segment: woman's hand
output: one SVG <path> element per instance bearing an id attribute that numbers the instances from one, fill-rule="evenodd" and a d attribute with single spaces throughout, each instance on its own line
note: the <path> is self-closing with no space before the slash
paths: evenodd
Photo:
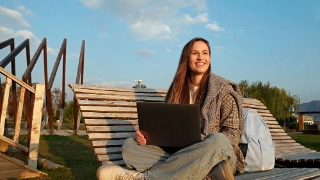
<path id="1" fill-rule="evenodd" d="M 136 130 L 136 139 L 138 144 L 141 145 L 146 145 L 146 140 L 143 134 L 138 130 Z"/>

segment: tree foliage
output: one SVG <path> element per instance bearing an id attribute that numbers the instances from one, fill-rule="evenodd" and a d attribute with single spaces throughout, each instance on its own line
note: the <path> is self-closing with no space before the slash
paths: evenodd
<path id="1" fill-rule="evenodd" d="M 147 88 L 147 86 L 143 84 L 140 84 L 140 88 Z M 137 83 L 134 87 L 133 85 L 133 88 L 139 88 L 139 85 Z"/>
<path id="2" fill-rule="evenodd" d="M 52 108 L 54 113 L 56 114 L 57 110 L 61 108 L 62 108 L 62 91 L 58 88 L 54 88 L 51 92 Z M 66 94 L 65 92 L 65 97 L 63 98 L 66 98 Z"/>
<path id="3" fill-rule="evenodd" d="M 258 81 L 250 83 L 246 80 L 243 80 L 238 84 L 242 92 L 244 97 L 250 98 L 254 98 L 259 100 L 264 104 L 277 120 L 284 120 L 290 117 L 292 112 L 292 107 L 296 107 L 300 102 L 299 97 L 296 95 L 290 95 L 290 92 L 282 88 L 275 87 L 270 85 L 270 82 L 266 82 L 264 85 L 261 81 Z"/>

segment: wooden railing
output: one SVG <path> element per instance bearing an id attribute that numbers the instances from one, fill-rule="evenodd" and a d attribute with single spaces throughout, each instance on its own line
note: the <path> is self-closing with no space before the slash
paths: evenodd
<path id="1" fill-rule="evenodd" d="M 12 38 L 0 43 L 0 49 L 2 49 L 8 46 L 10 46 L 11 53 L 6 56 L 0 63 L 0 67 L 5 68 L 10 62 L 11 64 L 11 71 L 12 75 L 16 76 L 15 69 L 16 69 L 15 62 L 15 58 L 21 51 L 25 49 L 26 50 L 26 54 L 27 66 L 29 65 L 30 61 L 30 52 L 29 39 L 28 39 L 24 41 L 16 48 L 15 47 L 13 38 Z M 14 118 L 14 123 L 16 122 L 17 106 L 16 88 L 16 84 L 14 81 L 12 84 L 12 102 Z M 26 104 L 26 109 L 28 109 L 27 116 L 30 115 L 28 112 L 30 112 L 30 104 Z M 0 93 L 0 103 L 1 105 L 3 98 L 2 93 Z M 30 83 L 29 85 L 31 85 L 31 76 L 30 79 L 28 79 Z M 3 92 L 2 91 L 2 86 L 0 86 L 0 92 Z M 2 108 L 0 104 L 0 111 Z M 0 79 L 0 83 L 1 85 L 1 81 Z M 29 119 L 30 122 L 30 118 L 26 118 Z"/>
<path id="2" fill-rule="evenodd" d="M 39 46 L 27 68 L 22 77 L 23 82 L 28 82 L 28 79 L 31 79 L 31 74 L 34 67 L 42 51 L 43 51 L 44 69 L 44 76 L 46 100 L 46 110 L 49 123 L 49 128 L 50 134 L 53 134 L 53 114 L 52 105 L 51 92 L 52 86 L 62 57 L 63 55 L 63 60 L 62 81 L 62 115 L 63 115 L 63 111 L 65 107 L 65 82 L 66 60 L 66 45 L 67 41 L 68 40 L 64 39 L 62 44 L 51 74 L 50 78 L 48 81 L 47 51 L 47 47 L 46 38 L 44 38 Z M 61 128 L 61 124 L 63 120 L 63 116 L 62 117 L 58 126 L 59 130 Z M 30 100 L 30 96 L 26 95 L 26 97 L 25 95 L 26 101 L 32 102 Z M 43 125 L 47 125 L 47 122 L 44 122 Z M 27 119 L 31 117 L 30 114 L 27 118 Z M 47 121 L 47 119 L 44 120 Z"/>
<path id="3" fill-rule="evenodd" d="M 80 52 L 80 56 L 79 58 L 78 69 L 75 84 L 83 84 L 84 74 L 84 62 L 85 42 L 83 39 L 81 48 Z M 73 100 L 74 104 L 73 105 L 73 114 L 74 118 L 73 125 L 74 134 L 77 135 L 77 133 L 79 130 L 80 121 L 81 117 L 81 113 L 79 111 L 77 98 L 76 98 L 74 94 Z"/>
<path id="4" fill-rule="evenodd" d="M 0 66 L 0 73 L 6 76 L 6 80 L 3 98 L 0 122 L 0 139 L 8 144 L 25 152 L 29 155 L 26 163 L 30 166 L 36 169 L 37 167 L 38 152 L 40 133 L 40 126 L 41 122 L 43 101 L 44 93 L 44 85 L 40 84 L 36 84 L 34 88 L 30 86 L 26 83 L 18 79 L 12 74 L 8 72 Z M 16 83 L 20 85 L 20 92 L 18 97 L 19 99 L 17 109 L 16 119 L 15 124 L 13 138 L 11 139 L 5 136 L 4 135 L 6 116 L 9 98 L 9 95 L 11 83 L 14 84 Z M 25 98 L 24 97 L 26 90 L 34 95 L 32 100 L 33 104 L 32 111 L 31 124 L 29 130 L 29 138 L 27 147 L 19 144 L 19 140 L 21 123 L 23 107 Z"/>

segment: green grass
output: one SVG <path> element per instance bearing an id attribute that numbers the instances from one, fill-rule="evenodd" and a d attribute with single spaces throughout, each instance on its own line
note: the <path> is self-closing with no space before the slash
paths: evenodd
<path id="1" fill-rule="evenodd" d="M 70 180 L 74 179 L 79 180 L 96 180 L 96 172 L 99 167 L 101 163 L 97 161 L 97 158 L 93 151 L 92 145 L 87 136 L 74 136 L 76 135 L 69 136 L 47 135 L 43 135 L 40 137 L 39 156 L 56 163 L 65 166 L 62 168 L 52 169 L 48 169 L 39 166 L 39 170 L 44 172 L 48 174 L 48 176 L 39 179 L 58 180 L 62 180 L 66 179 Z M 27 136 L 21 136 L 21 144 L 27 141 Z"/>
<path id="2" fill-rule="evenodd" d="M 289 134 L 294 140 L 304 146 L 313 150 L 317 150 L 315 151 L 320 152 L 320 135 L 318 134 Z"/>

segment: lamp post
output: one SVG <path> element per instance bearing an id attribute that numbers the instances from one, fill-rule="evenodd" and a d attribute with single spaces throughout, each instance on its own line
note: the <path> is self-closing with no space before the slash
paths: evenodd
<path id="1" fill-rule="evenodd" d="M 134 82 L 136 82 L 138 86 L 137 88 L 139 88 L 140 90 L 141 86 L 142 80 L 134 80 Z"/>

